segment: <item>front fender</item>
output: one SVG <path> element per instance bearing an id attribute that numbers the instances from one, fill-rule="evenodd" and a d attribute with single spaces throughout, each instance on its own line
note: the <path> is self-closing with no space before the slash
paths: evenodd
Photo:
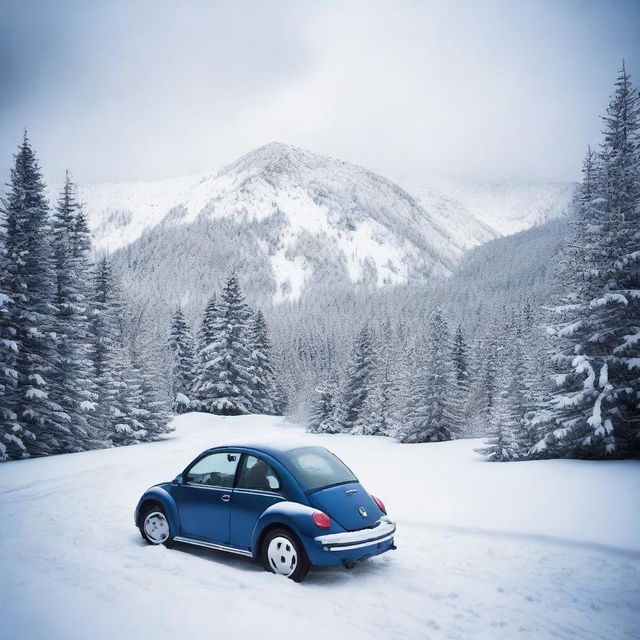
<path id="1" fill-rule="evenodd" d="M 259 548 L 262 535 L 266 528 L 274 524 L 280 524 L 288 527 L 296 533 L 305 547 L 309 548 L 316 544 L 313 538 L 323 532 L 313 523 L 312 516 L 318 509 L 298 503 L 289 501 L 275 503 L 266 509 L 260 517 L 255 525 L 252 537 L 252 555 L 257 558 L 260 552 Z M 343 530 L 332 520 L 331 528 L 323 533 L 343 532 Z"/>
<path id="2" fill-rule="evenodd" d="M 135 511 L 135 523 L 138 528 L 140 525 L 140 513 L 143 504 L 148 501 L 154 501 L 160 503 L 164 510 L 168 520 L 170 529 L 170 534 L 172 537 L 180 534 L 180 523 L 177 506 L 173 497 L 163 485 L 156 485 L 147 490 L 140 499 Z"/>

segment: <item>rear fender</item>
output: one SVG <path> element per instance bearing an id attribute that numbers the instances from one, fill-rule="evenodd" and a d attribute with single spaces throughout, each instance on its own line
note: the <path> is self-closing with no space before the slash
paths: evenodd
<path id="1" fill-rule="evenodd" d="M 264 530 L 272 525 L 277 524 L 290 528 L 299 538 L 306 548 L 316 544 L 313 538 L 323 533 L 336 533 L 345 531 L 332 519 L 330 529 L 320 529 L 313 523 L 312 516 L 318 509 L 294 502 L 285 501 L 275 503 L 266 509 L 256 523 L 252 538 L 252 552 L 254 557 L 258 557 L 260 553 L 260 544 Z"/>
<path id="2" fill-rule="evenodd" d="M 151 501 L 159 503 L 163 508 L 169 522 L 170 532 L 171 536 L 179 535 L 180 529 L 180 522 L 177 507 L 174 499 L 168 491 L 161 486 L 154 486 L 147 490 L 141 498 L 136 508 L 135 515 L 135 520 L 136 526 L 140 527 L 140 520 L 141 510 L 145 502 Z"/>

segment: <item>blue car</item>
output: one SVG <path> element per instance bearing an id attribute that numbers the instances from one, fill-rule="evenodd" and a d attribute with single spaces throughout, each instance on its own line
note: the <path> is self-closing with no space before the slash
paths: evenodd
<path id="1" fill-rule="evenodd" d="M 315 446 L 294 447 L 252 443 L 239 446 L 223 446 L 205 450 L 172 481 L 153 486 L 144 493 L 135 509 L 135 523 L 146 542 L 171 546 L 175 541 L 229 552 L 261 560 L 266 570 L 299 581 L 303 580 L 311 566 L 345 565 L 348 569 L 357 561 L 394 549 L 395 523 L 387 516 L 384 502 L 368 493 L 348 467 L 336 456 L 323 447 Z"/>

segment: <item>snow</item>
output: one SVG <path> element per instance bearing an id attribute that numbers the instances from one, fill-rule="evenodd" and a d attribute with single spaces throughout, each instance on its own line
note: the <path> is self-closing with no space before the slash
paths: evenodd
<path id="1" fill-rule="evenodd" d="M 616 302 L 623 305 L 627 305 L 628 301 L 626 297 L 619 293 L 605 293 L 601 298 L 595 299 L 590 302 L 590 306 L 593 308 L 606 305 L 612 302 Z"/>
<path id="2" fill-rule="evenodd" d="M 201 414 L 185 414 L 175 419 L 176 433 L 167 440 L 134 446 L 0 464 L 0 599 L 3 608 L 0 638 L 157 638 L 221 636 L 273 638 L 311 638 L 344 637 L 369 638 L 632 638 L 640 625 L 640 463 L 636 461 L 546 461 L 489 463 L 473 452 L 477 439 L 406 446 L 386 438 L 307 434 L 282 419 L 263 416 L 218 417 Z M 244 558 L 178 545 L 172 550 L 144 545 L 131 520 L 137 499 L 149 485 L 173 478 L 197 453 L 221 441 L 255 438 L 262 440 L 292 437 L 329 447 L 347 463 L 371 492 L 381 497 L 398 526 L 397 550 L 372 559 L 347 572 L 341 568 L 313 571 L 301 586 L 271 574 Z"/>
<path id="3" fill-rule="evenodd" d="M 443 198 L 451 202 L 454 206 L 445 207 L 448 219 L 452 213 L 477 221 L 475 227 L 468 227 L 477 233 L 471 240 L 482 236 L 482 231 L 506 235 L 513 234 L 565 214 L 569 209 L 577 184 L 569 182 L 547 183 L 531 183 L 515 181 L 506 181 L 499 183 L 483 183 L 470 180 L 457 180 L 434 177 L 426 177 L 421 180 L 400 179 L 400 184 L 407 187 L 409 192 L 416 195 L 422 204 L 434 203 Z"/>
<path id="4" fill-rule="evenodd" d="M 170 235 L 176 225 L 193 225 L 199 216 L 230 220 L 246 226 L 246 232 L 255 239 L 270 264 L 276 286 L 274 301 L 295 300 L 320 264 L 326 263 L 343 268 L 354 282 L 366 281 L 379 286 L 406 282 L 412 277 L 451 274 L 466 249 L 561 214 L 573 185 L 476 185 L 430 180 L 406 191 L 387 179 L 354 165 L 280 143 L 271 143 L 249 153 L 215 173 L 208 173 L 151 183 L 78 185 L 79 200 L 84 204 L 95 247 L 111 252 L 137 241 L 145 232 L 159 228 Z M 268 233 L 255 227 L 271 216 Z M 54 184 L 49 197 L 55 198 L 59 186 Z"/>

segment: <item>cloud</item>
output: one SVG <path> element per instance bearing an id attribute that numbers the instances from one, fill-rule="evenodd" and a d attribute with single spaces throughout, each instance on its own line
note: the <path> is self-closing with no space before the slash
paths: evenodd
<path id="1" fill-rule="evenodd" d="M 640 74 L 639 5 L 631 2 L 415 2 L 400 0 L 385 2 L 168 1 L 36 2 L 5 2 L 0 10 L 0 83 L 0 166 L 5 176 L 22 127 L 28 126 L 47 174 L 58 180 L 67 165 L 81 181 L 156 179 L 214 169 L 262 143 L 277 140 L 340 157 L 393 176 L 447 175 L 486 179 L 574 179 L 586 144 L 598 140 L 599 120 L 621 58 L 626 55 L 631 71 Z"/>

